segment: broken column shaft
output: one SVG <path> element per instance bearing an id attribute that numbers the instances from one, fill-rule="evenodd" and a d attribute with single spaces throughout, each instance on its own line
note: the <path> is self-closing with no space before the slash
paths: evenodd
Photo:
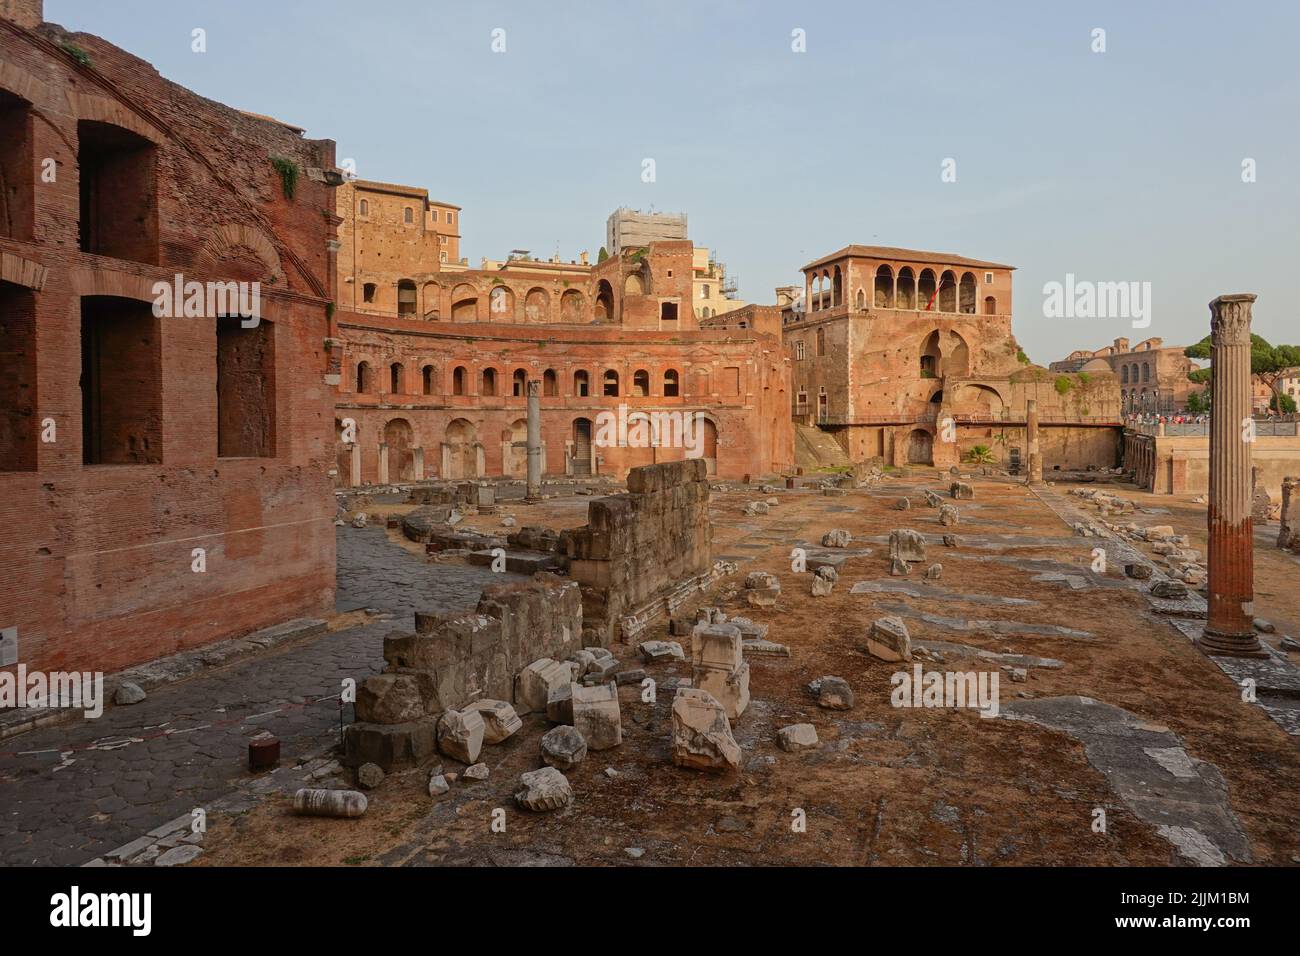
<path id="1" fill-rule="evenodd" d="M 1205 653 L 1220 656 L 1266 656 L 1253 629 L 1253 531 L 1251 513 L 1251 467 L 1254 433 L 1251 420 L 1251 310 L 1255 294 L 1222 295 L 1211 302 L 1211 374 L 1210 485 L 1207 517 L 1208 531 L 1209 606 L 1207 623 L 1199 643 Z"/>
<path id="2" fill-rule="evenodd" d="M 531 501 L 539 499 L 541 495 L 542 457 L 540 404 L 541 382 L 537 380 L 528 380 L 527 385 L 527 433 L 526 437 L 527 457 L 527 473 L 526 500 Z"/>
<path id="3" fill-rule="evenodd" d="M 1039 434 L 1039 420 L 1037 404 L 1036 400 L 1029 399 L 1027 403 L 1027 449 L 1028 483 L 1035 484 L 1042 482 L 1042 465 Z"/>

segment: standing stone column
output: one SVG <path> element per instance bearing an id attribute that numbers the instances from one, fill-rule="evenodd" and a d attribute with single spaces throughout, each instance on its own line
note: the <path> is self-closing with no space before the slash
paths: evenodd
<path id="1" fill-rule="evenodd" d="M 1030 399 L 1027 403 L 1027 448 L 1028 484 L 1038 484 L 1042 482 L 1042 465 L 1039 434 L 1039 420 L 1037 404 L 1036 400 Z"/>
<path id="2" fill-rule="evenodd" d="M 387 443 L 380 443 L 378 457 L 378 484 L 383 485 L 389 483 L 389 447 Z"/>
<path id="3" fill-rule="evenodd" d="M 526 438 L 527 456 L 527 470 L 526 501 L 536 501 L 541 497 L 542 457 L 540 402 L 541 380 L 528 380 L 527 385 L 527 434 Z"/>
<path id="4" fill-rule="evenodd" d="M 1211 354 L 1212 406 L 1210 437 L 1210 481 L 1208 515 L 1209 610 L 1207 623 L 1199 643 L 1205 653 L 1220 656 L 1265 656 L 1253 627 L 1253 531 L 1251 515 L 1251 469 L 1253 433 L 1248 432 L 1251 410 L 1250 325 L 1254 294 L 1233 294 L 1218 297 L 1210 303 L 1212 350 Z"/>

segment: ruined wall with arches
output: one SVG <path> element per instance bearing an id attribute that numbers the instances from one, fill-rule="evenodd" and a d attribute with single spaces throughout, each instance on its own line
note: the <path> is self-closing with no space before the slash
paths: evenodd
<path id="1" fill-rule="evenodd" d="M 711 473 L 732 478 L 776 472 L 793 464 L 793 436 L 790 420 L 789 363 L 773 337 L 753 332 L 690 332 L 685 335 L 647 330 L 632 335 L 617 328 L 555 329 L 545 343 L 527 337 L 518 326 L 478 325 L 470 335 L 460 323 L 425 323 L 419 333 L 403 331 L 380 317 L 343 313 L 338 316 L 344 352 L 334 417 L 356 423 L 354 445 L 335 447 L 338 486 L 440 477 L 521 476 L 524 465 L 522 423 L 526 420 L 527 380 L 540 379 L 545 473 L 551 475 L 624 475 L 632 466 L 687 458 L 687 451 L 670 438 L 649 447 L 602 447 L 598 441 L 602 421 L 663 413 L 700 414 L 698 445 Z M 396 448 L 389 426 L 395 418 L 409 424 L 410 456 Z M 372 372 L 401 367 L 401 391 L 385 390 L 391 380 Z"/>

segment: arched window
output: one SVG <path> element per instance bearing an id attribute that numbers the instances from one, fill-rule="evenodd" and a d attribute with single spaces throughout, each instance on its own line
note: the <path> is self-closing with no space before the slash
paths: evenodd
<path id="1" fill-rule="evenodd" d="M 589 396 L 590 392 L 589 373 L 585 370 L 579 370 L 574 373 L 574 395 L 578 397 L 585 397 Z"/>
<path id="2" fill-rule="evenodd" d="M 996 298 L 993 296 L 987 296 L 984 300 L 984 314 L 989 315 L 993 315 L 997 314 L 997 307 Z"/>
<path id="3" fill-rule="evenodd" d="M 425 364 L 422 369 L 422 395 L 433 395 L 434 371 L 433 365 Z"/>
<path id="4" fill-rule="evenodd" d="M 862 289 L 858 289 L 856 296 L 856 308 L 860 311 L 865 309 L 865 294 Z"/>
<path id="5" fill-rule="evenodd" d="M 362 361 L 357 364 L 356 369 L 356 385 L 355 392 L 358 394 L 365 394 L 369 392 L 371 388 L 371 370 L 368 362 Z"/>
<path id="6" fill-rule="evenodd" d="M 403 367 L 401 363 L 395 362 L 390 365 L 390 385 L 389 392 L 392 394 L 403 394 Z"/>
<path id="7" fill-rule="evenodd" d="M 608 370 L 604 373 L 603 380 L 603 395 L 606 397 L 618 397 L 619 393 L 619 378 L 618 373 L 614 370 Z"/>
<path id="8" fill-rule="evenodd" d="M 1150 365 L 1147 363 L 1143 363 L 1142 368 L 1142 381 L 1147 383 L 1150 379 Z"/>
<path id="9" fill-rule="evenodd" d="M 975 276 L 971 272 L 967 272 L 962 275 L 960 282 L 958 301 L 958 311 L 963 314 L 976 314 L 976 299 L 977 289 Z"/>
<path id="10" fill-rule="evenodd" d="M 497 393 L 497 376 L 495 368 L 484 368 L 482 373 L 480 394 L 484 396 L 495 396 Z"/>
<path id="11" fill-rule="evenodd" d="M 894 308 L 895 293 L 894 286 L 894 276 L 892 268 L 886 264 L 881 264 L 876 271 L 874 285 L 874 304 L 876 308 Z"/>
<path id="12" fill-rule="evenodd" d="M 359 205 L 359 212 L 362 217 L 368 215 L 368 201 L 365 199 L 361 199 Z"/>
<path id="13" fill-rule="evenodd" d="M 839 266 L 836 266 L 834 272 L 832 283 L 832 306 L 840 306 L 843 302 L 843 285 L 842 274 Z"/>
<path id="14" fill-rule="evenodd" d="M 556 373 L 553 369 L 548 369 L 544 371 L 543 380 L 543 395 L 546 397 L 558 397 L 558 379 Z"/>
<path id="15" fill-rule="evenodd" d="M 648 370 L 640 369 L 634 372 L 632 395 L 635 397 L 646 397 L 649 395 L 650 381 Z"/>
<path id="16" fill-rule="evenodd" d="M 373 303 L 377 289 L 376 283 L 363 283 L 363 301 L 367 303 Z"/>
<path id="17" fill-rule="evenodd" d="M 526 397 L 527 393 L 527 372 L 523 369 L 516 369 L 512 376 L 512 393 L 513 397 Z"/>
<path id="18" fill-rule="evenodd" d="M 457 366 L 453 372 L 453 395 L 462 396 L 466 394 L 467 378 L 467 371 L 464 366 Z"/>
<path id="19" fill-rule="evenodd" d="M 916 282 L 913 270 L 909 267 L 902 267 L 898 272 L 896 284 L 896 307 L 901 310 L 912 310 L 916 308 Z"/>
<path id="20" fill-rule="evenodd" d="M 663 393 L 664 397 L 678 397 L 680 393 L 680 377 L 678 371 L 674 369 L 669 369 L 664 372 Z"/>
<path id="21" fill-rule="evenodd" d="M 958 281 L 955 273 L 950 270 L 945 270 L 940 277 L 937 304 L 938 311 L 946 313 L 957 313 L 958 291 L 957 287 Z"/>
<path id="22" fill-rule="evenodd" d="M 413 212 L 412 208 L 408 206 L 409 207 L 404 207 L 403 216 L 405 224 L 413 224 Z"/>
<path id="23" fill-rule="evenodd" d="M 1128 384 L 1129 380 L 1129 365 L 1124 365 L 1121 370 L 1121 380 L 1122 384 Z"/>

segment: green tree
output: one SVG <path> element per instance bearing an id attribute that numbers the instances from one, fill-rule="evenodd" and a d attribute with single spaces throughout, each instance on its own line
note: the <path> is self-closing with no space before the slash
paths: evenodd
<path id="1" fill-rule="evenodd" d="M 1300 365 L 1300 345 L 1272 345 L 1259 335 L 1251 334 L 1251 372 L 1269 387 L 1273 394 L 1272 405 L 1276 406 L 1279 399 L 1279 383 L 1285 372 Z M 1203 360 L 1209 359 L 1212 351 L 1211 337 L 1207 336 L 1199 342 L 1184 349 L 1186 357 Z M 1209 382 L 1212 374 L 1212 369 L 1200 369 L 1189 374 L 1189 379 L 1195 382 Z"/>
<path id="2" fill-rule="evenodd" d="M 1294 414 L 1297 409 L 1297 403 L 1293 397 L 1284 393 L 1275 392 L 1270 407 L 1275 411 L 1279 411 L 1279 399 L 1281 404 L 1280 414 Z"/>
<path id="3" fill-rule="evenodd" d="M 1190 393 L 1186 403 L 1187 412 L 1198 415 L 1210 411 L 1210 404 L 1208 396 L 1208 390 Z"/>

